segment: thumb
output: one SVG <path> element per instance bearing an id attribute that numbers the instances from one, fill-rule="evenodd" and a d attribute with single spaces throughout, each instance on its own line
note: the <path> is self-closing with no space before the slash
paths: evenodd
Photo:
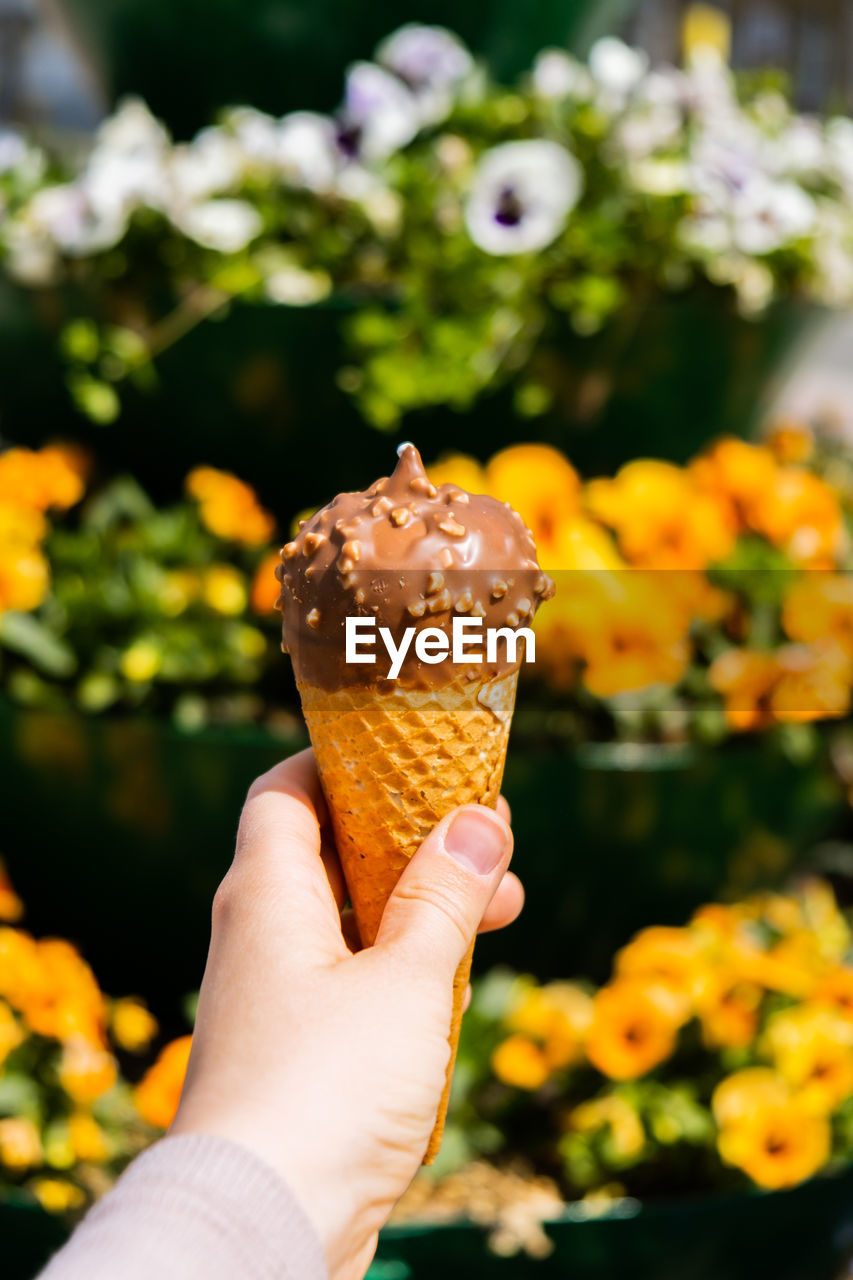
<path id="1" fill-rule="evenodd" d="M 479 805 L 466 805 L 452 812 L 440 822 L 411 859 L 387 903 L 375 944 L 378 949 L 393 952 L 395 959 L 433 972 L 450 981 L 473 939 L 485 911 L 503 877 L 511 857 L 513 840 L 510 828 L 492 809 Z"/>

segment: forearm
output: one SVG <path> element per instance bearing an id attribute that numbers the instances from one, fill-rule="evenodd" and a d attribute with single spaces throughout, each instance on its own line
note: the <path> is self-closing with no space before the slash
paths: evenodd
<path id="1" fill-rule="evenodd" d="M 39 1280 L 233 1280 L 326 1280 L 327 1270 L 321 1246 L 305 1214 L 279 1175 L 252 1153 L 234 1143 L 202 1134 L 163 1139 L 131 1165 L 116 1187 L 87 1216 L 70 1240 L 42 1273 Z"/>

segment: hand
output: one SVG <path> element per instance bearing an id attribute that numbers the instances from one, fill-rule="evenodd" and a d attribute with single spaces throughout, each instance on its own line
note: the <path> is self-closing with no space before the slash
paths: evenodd
<path id="1" fill-rule="evenodd" d="M 327 817 L 311 751 L 280 764 L 253 784 L 241 819 L 235 859 L 215 898 L 210 952 L 202 985 L 189 1071 L 172 1133 L 205 1133 L 230 1138 L 255 1152 L 282 1175 L 313 1223 L 326 1250 L 332 1280 L 361 1280 L 375 1251 L 377 1233 L 420 1166 L 445 1083 L 454 973 L 477 929 L 502 927 L 517 916 L 524 900 L 520 881 L 507 870 L 512 848 L 508 806 L 502 800 L 499 814 L 480 806 L 464 806 L 442 820 L 413 857 L 386 908 L 375 946 L 359 951 L 350 949 L 351 927 L 340 915 L 346 891 L 337 856 L 323 829 Z"/>

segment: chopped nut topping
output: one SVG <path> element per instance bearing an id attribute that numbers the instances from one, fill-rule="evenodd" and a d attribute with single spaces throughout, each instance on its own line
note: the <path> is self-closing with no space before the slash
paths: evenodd
<path id="1" fill-rule="evenodd" d="M 410 483 L 410 488 L 415 492 L 433 499 L 437 494 L 437 490 L 433 484 L 425 477 L 415 477 Z"/>
<path id="2" fill-rule="evenodd" d="M 517 609 L 520 616 L 527 616 L 533 611 L 533 604 L 527 597 L 520 599 L 517 603 Z"/>
<path id="3" fill-rule="evenodd" d="M 300 532 L 307 522 L 307 519 L 300 519 L 298 522 L 298 528 Z"/>
<path id="4" fill-rule="evenodd" d="M 541 595 L 547 589 L 548 581 L 546 575 L 540 574 L 537 578 L 534 584 L 534 592 Z"/>
<path id="5" fill-rule="evenodd" d="M 518 626 L 520 620 L 518 614 L 513 611 L 506 618 L 507 625 L 513 628 Z"/>
<path id="6" fill-rule="evenodd" d="M 446 587 L 441 593 L 431 597 L 427 606 L 430 613 L 435 613 L 449 610 L 452 606 L 452 598 L 449 590 Z"/>
<path id="7" fill-rule="evenodd" d="M 499 580 L 492 584 L 491 594 L 492 598 L 496 600 L 502 599 L 508 589 L 508 585 L 504 580 Z"/>
<path id="8" fill-rule="evenodd" d="M 306 622 L 308 626 L 315 630 L 319 628 L 321 620 L 320 612 L 317 608 L 313 608 L 306 616 Z"/>
<path id="9" fill-rule="evenodd" d="M 407 605 L 407 610 L 410 615 L 417 618 L 423 617 L 426 612 L 427 606 L 427 602 L 423 599 L 419 599 Z"/>
<path id="10" fill-rule="evenodd" d="M 399 527 L 405 526 L 412 519 L 412 512 L 406 507 L 396 507 L 391 512 L 391 519 L 394 524 Z"/>
<path id="11" fill-rule="evenodd" d="M 295 541 L 290 541 L 282 548 L 281 555 L 286 559 L 292 559 L 297 553 L 298 548 Z"/>
<path id="12" fill-rule="evenodd" d="M 327 539 L 325 534 L 318 531 L 313 531 L 305 534 L 304 546 L 306 554 L 313 555 L 316 551 Z"/>
<path id="13" fill-rule="evenodd" d="M 357 563 L 361 554 L 361 545 L 359 541 L 355 540 L 349 540 L 344 543 L 342 549 L 342 554 Z"/>
<path id="14" fill-rule="evenodd" d="M 454 558 L 452 550 L 450 548 L 444 547 L 439 554 L 439 562 L 445 570 L 452 567 L 454 563 Z"/>
<path id="15" fill-rule="evenodd" d="M 483 605 L 480 601 L 476 601 L 473 606 L 471 612 L 472 617 L 477 617 L 482 618 L 486 616 L 486 611 Z"/>
<path id="16" fill-rule="evenodd" d="M 366 597 L 363 589 L 359 588 L 354 592 L 354 600 L 356 604 L 360 605 L 364 603 Z"/>
<path id="17" fill-rule="evenodd" d="M 391 511 L 393 503 L 386 497 L 384 496 L 377 499 L 370 510 L 370 514 L 375 518 L 381 517 Z"/>
<path id="18" fill-rule="evenodd" d="M 458 537 L 463 537 L 467 534 L 464 526 L 457 522 L 453 516 L 448 516 L 438 523 L 438 528 L 449 536 Z"/>
<path id="19" fill-rule="evenodd" d="M 442 590 L 445 585 L 445 578 L 443 573 L 437 572 L 430 572 L 427 582 L 427 594 L 432 595 Z"/>
<path id="20" fill-rule="evenodd" d="M 461 613 L 468 612 L 473 607 L 473 597 L 470 589 L 465 589 L 456 600 L 456 610 Z"/>

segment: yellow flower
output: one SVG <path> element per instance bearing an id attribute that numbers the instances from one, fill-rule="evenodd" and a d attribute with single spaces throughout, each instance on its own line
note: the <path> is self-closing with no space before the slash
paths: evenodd
<path id="1" fill-rule="evenodd" d="M 46 559 L 40 551 L 34 548 L 0 545 L 0 613 L 6 610 L 32 611 L 41 604 L 47 593 L 49 582 L 49 569 Z"/>
<path id="2" fill-rule="evenodd" d="M 711 1102 L 713 1116 L 719 1128 L 732 1127 L 749 1121 L 758 1110 L 785 1105 L 790 1099 L 790 1091 L 784 1081 L 769 1067 L 752 1067 L 736 1072 L 722 1081 L 715 1089 Z"/>
<path id="3" fill-rule="evenodd" d="M 693 480 L 690 473 L 669 463 L 648 459 L 639 459 L 625 465 L 614 479 L 594 480 L 587 484 L 585 492 L 587 508 L 603 522 L 616 530 L 623 555 L 634 565 L 654 569 L 700 569 L 727 556 L 734 547 L 735 529 L 726 506 L 713 494 L 704 492 Z"/>
<path id="4" fill-rule="evenodd" d="M 198 597 L 201 587 L 200 577 L 196 572 L 189 570 L 172 570 L 164 573 L 161 588 L 158 595 L 161 610 L 167 617 L 176 617 L 183 613 Z"/>
<path id="5" fill-rule="evenodd" d="M 668 989 L 633 978 L 617 978 L 598 992 L 593 1001 L 593 1020 L 586 1039 L 586 1053 L 589 1060 L 599 1071 L 613 1079 L 624 1080 L 642 1076 L 667 1059 L 676 1047 L 678 1031 L 683 1021 L 683 1004 Z"/>
<path id="6" fill-rule="evenodd" d="M 650 687 L 655 684 L 676 684 L 685 672 L 689 656 L 688 634 L 689 620 L 679 602 L 668 590 L 666 579 L 644 571 L 608 572 L 578 574 L 568 585 L 562 582 L 552 605 L 560 626 L 564 657 L 574 653 L 585 665 L 583 681 L 591 693 L 602 698 Z"/>
<path id="7" fill-rule="evenodd" d="M 128 680 L 134 683 L 147 683 L 157 675 L 162 665 L 162 653 L 158 645 L 153 641 L 144 637 L 138 639 L 122 654 L 119 665 L 122 675 Z"/>
<path id="8" fill-rule="evenodd" d="M 507 1038 L 494 1050 L 491 1060 L 492 1070 L 499 1080 L 512 1087 L 533 1091 L 542 1086 L 550 1075 L 550 1069 L 544 1053 L 541 1048 L 525 1035 L 515 1034 Z"/>
<path id="9" fill-rule="evenodd" d="M 75 1159 L 90 1163 L 102 1163 L 110 1157 L 110 1149 L 104 1132 L 92 1116 L 86 1112 L 79 1111 L 72 1114 L 69 1120 L 69 1133 Z"/>
<path id="10" fill-rule="evenodd" d="M 82 1105 L 91 1103 L 108 1091 L 116 1082 L 118 1074 L 116 1061 L 107 1051 L 82 1038 L 69 1040 L 64 1046 L 58 1070 L 59 1082 L 73 1101 Z"/>
<path id="11" fill-rule="evenodd" d="M 853 1093 L 853 1026 L 841 1016 L 826 1008 L 801 1005 L 778 1012 L 770 1019 L 764 1035 L 764 1049 L 771 1055 L 778 1073 L 796 1093 L 798 1100 L 805 1109 L 820 1114 L 830 1114 Z"/>
<path id="12" fill-rule="evenodd" d="M 37 1166 L 42 1162 L 43 1150 L 39 1132 L 35 1124 L 28 1118 L 17 1116 L 0 1119 L 0 1164 L 10 1170 L 18 1172 Z"/>
<path id="13" fill-rule="evenodd" d="M 824 1117 L 803 1112 L 789 1101 L 776 1105 L 763 1106 L 738 1124 L 722 1128 L 718 1137 L 718 1149 L 724 1162 L 741 1169 L 759 1186 L 771 1190 L 794 1186 L 818 1172 L 828 1160 L 831 1152 L 831 1132 L 828 1120 Z"/>
<path id="14" fill-rule="evenodd" d="M 794 641 L 811 642 L 832 638 L 846 653 L 853 654 L 853 575 L 830 573 L 810 570 L 804 573 L 788 592 L 784 603 L 782 621 L 788 636 Z"/>
<path id="15" fill-rule="evenodd" d="M 135 1090 L 135 1102 L 141 1117 L 154 1127 L 165 1129 L 170 1125 L 176 1113 L 189 1059 L 192 1036 L 185 1036 L 174 1041 L 165 1047 Z"/>
<path id="16" fill-rule="evenodd" d="M 442 456 L 437 462 L 430 465 L 427 470 L 430 481 L 437 487 L 447 483 L 474 494 L 484 494 L 489 492 L 488 482 L 485 470 L 475 458 L 459 453 L 450 453 Z"/>
<path id="17" fill-rule="evenodd" d="M 24 1034 L 13 1012 L 7 1003 L 0 999 L 0 1071 L 6 1059 L 24 1040 Z"/>
<path id="18" fill-rule="evenodd" d="M 158 1023 L 142 1002 L 131 998 L 124 998 L 113 1002 L 110 1011 L 110 1026 L 113 1038 L 120 1047 L 131 1052 L 137 1052 L 146 1048 L 158 1031 Z"/>
<path id="19" fill-rule="evenodd" d="M 502 450 L 491 459 L 486 469 L 488 492 L 500 501 L 508 502 L 520 515 L 531 531 L 539 553 L 540 563 L 546 568 L 557 565 L 557 549 L 561 527 L 579 513 L 581 485 L 576 471 L 561 453 L 546 444 L 521 444 Z"/>
<path id="20" fill-rule="evenodd" d="M 222 539 L 254 546 L 270 542 L 275 529 L 275 522 L 272 516 L 261 507 L 252 488 L 232 474 L 207 467 L 199 467 L 190 472 L 186 481 L 187 493 L 199 503 L 201 520 L 210 531 Z"/>
<path id="21" fill-rule="evenodd" d="M 233 566 L 225 564 L 218 564 L 209 567 L 204 574 L 203 585 L 203 594 L 205 602 L 215 611 L 226 616 L 237 616 L 245 611 L 248 600 L 246 588 L 242 574 Z"/>
<path id="22" fill-rule="evenodd" d="M 39 1178 L 28 1185 L 44 1209 L 49 1213 L 62 1214 L 80 1208 L 85 1202 L 85 1196 L 82 1190 L 66 1179 L 56 1178 Z"/>
<path id="23" fill-rule="evenodd" d="M 104 1001 L 91 971 L 79 954 L 69 943 L 54 938 L 36 942 L 27 934 L 10 929 L 0 929 L 0 994 L 22 1014 L 29 1027 L 38 1034 L 61 1040 L 82 1038 L 97 1046 L 103 1045 Z"/>
<path id="24" fill-rule="evenodd" d="M 799 463 L 808 461 L 814 451 L 814 436 L 808 424 L 791 419 L 786 419 L 773 424 L 767 436 L 767 445 L 777 459 L 782 463 Z"/>
<path id="25" fill-rule="evenodd" d="M 798 564 L 816 569 L 832 569 L 842 547 L 843 519 L 838 496 L 824 480 L 801 467 L 787 466 L 778 469 L 774 483 L 757 495 L 751 511 L 751 526 L 783 550 Z"/>
<path id="26" fill-rule="evenodd" d="M 268 614 L 274 610 L 278 602 L 281 588 L 280 583 L 276 575 L 276 570 L 281 562 L 280 552 L 276 551 L 270 551 L 261 560 L 255 572 L 250 593 L 251 608 L 255 613 L 263 615 Z"/>
<path id="27" fill-rule="evenodd" d="M 627 1100 L 614 1094 L 582 1103 L 570 1113 L 569 1120 L 571 1127 L 582 1133 L 595 1133 L 606 1126 L 609 1130 L 609 1138 L 613 1152 L 618 1159 L 629 1161 L 638 1156 L 645 1145 L 645 1132 L 639 1116 Z"/>
<path id="28" fill-rule="evenodd" d="M 549 1070 L 563 1069 L 582 1057 L 582 1042 L 592 1018 L 592 999 L 573 983 L 555 982 L 542 987 L 532 987 L 525 991 L 518 1002 L 510 1011 L 506 1019 L 507 1028 L 537 1042 Z"/>
<path id="29" fill-rule="evenodd" d="M 21 919 L 24 913 L 23 903 L 14 890 L 2 860 L 0 860 L 0 922 L 15 923 Z"/>

